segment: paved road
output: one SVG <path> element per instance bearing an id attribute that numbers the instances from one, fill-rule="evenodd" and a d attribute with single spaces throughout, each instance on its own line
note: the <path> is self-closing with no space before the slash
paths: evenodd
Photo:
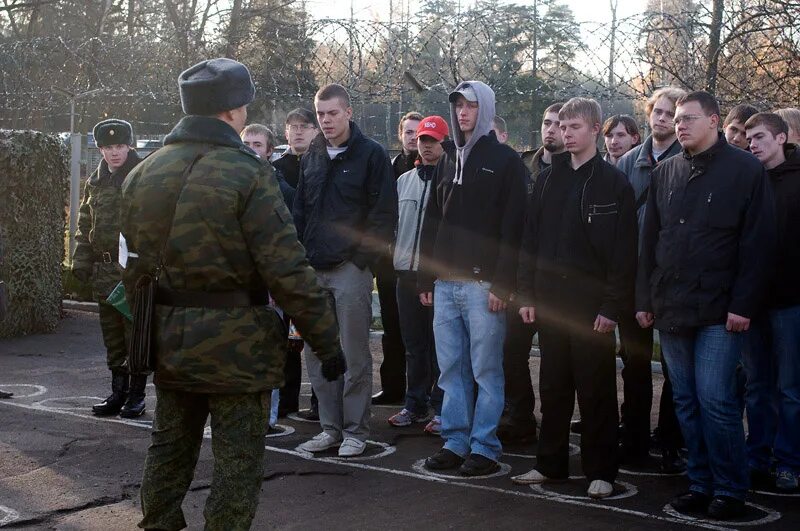
<path id="1" fill-rule="evenodd" d="M 727 528 L 798 529 L 800 525 L 800 499 L 753 493 L 746 521 L 725 524 L 685 519 L 663 510 L 672 495 L 685 488 L 685 478 L 655 476 L 655 467 L 641 474 L 620 473 L 615 499 L 598 502 L 587 499 L 577 456 L 573 458 L 574 480 L 545 490 L 514 486 L 507 476 L 527 471 L 534 463 L 532 447 L 507 447 L 502 471 L 495 477 L 476 479 L 432 475 L 420 468 L 421 459 L 437 450 L 441 441 L 423 434 L 419 425 L 401 429 L 391 428 L 384 420 L 395 408 L 373 408 L 372 442 L 365 457 L 341 461 L 334 453 L 313 459 L 293 449 L 318 431 L 317 425 L 289 419 L 281 421 L 285 433 L 266 439 L 266 471 L 254 529 L 406 529 L 414 526 L 435 529 L 471 529 L 475 528 L 520 529 L 544 527 L 555 529 L 624 529 Z M 89 413 L 89 405 L 107 395 L 107 374 L 96 314 L 70 311 L 55 334 L 0 341 L 0 389 L 16 393 L 13 400 L 0 400 L 0 527 L 12 529 L 134 529 L 140 515 L 138 489 L 152 418 L 149 413 L 135 421 L 96 418 Z M 194 481 L 183 506 L 191 529 L 201 529 L 203 504 L 207 496 L 212 467 L 210 445 L 204 444 Z M 531 372 L 538 372 L 537 359 L 531 358 Z M 573 451 L 579 452 L 579 438 L 575 437 Z M 375 338 L 373 351 L 379 352 L 379 340 Z M 148 396 L 148 408 L 152 412 L 153 396 Z"/>

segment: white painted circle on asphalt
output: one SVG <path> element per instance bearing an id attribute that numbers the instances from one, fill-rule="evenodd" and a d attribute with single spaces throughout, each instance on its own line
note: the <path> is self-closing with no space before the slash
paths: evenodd
<path id="1" fill-rule="evenodd" d="M 616 481 L 613 485 L 625 488 L 622 492 L 604 498 L 596 499 L 586 495 L 580 496 L 561 493 L 545 488 L 546 483 L 530 485 L 530 487 L 534 492 L 556 498 L 597 502 L 618 500 L 632 497 L 638 494 L 638 490 L 636 486 L 630 483 L 622 481 Z M 570 476 L 569 480 L 580 479 L 585 479 L 584 476 Z"/>
<path id="2" fill-rule="evenodd" d="M 752 492 L 760 495 L 775 497 L 798 498 L 800 498 L 800 492 L 785 492 L 787 493 L 774 491 L 757 490 L 753 490 Z"/>
<path id="3" fill-rule="evenodd" d="M 332 456 L 330 459 L 341 461 L 367 461 L 382 458 L 395 453 L 396 447 L 388 444 L 388 443 L 366 440 L 368 447 L 371 445 L 380 447 L 384 449 L 380 453 L 372 455 L 364 455 L 349 457 Z"/>
<path id="4" fill-rule="evenodd" d="M 274 426 L 283 430 L 275 433 L 268 433 L 264 438 L 276 438 L 291 435 L 295 432 L 295 427 L 288 426 L 281 424 L 277 424 Z"/>
<path id="5" fill-rule="evenodd" d="M 686 470 L 676 473 L 650 472 L 642 471 L 637 471 L 621 468 L 619 468 L 619 473 L 635 476 L 650 477 L 673 477 L 686 476 Z"/>
<path id="6" fill-rule="evenodd" d="M 45 387 L 40 385 L 34 384 L 0 384 L 0 390 L 7 388 L 13 388 L 24 387 L 35 388 L 31 393 L 25 394 L 14 393 L 13 399 L 24 398 L 29 398 L 39 396 L 44 394 L 49 390 Z"/>
<path id="7" fill-rule="evenodd" d="M 297 413 L 290 413 L 285 417 L 287 418 L 294 421 L 301 422 L 319 424 L 319 420 L 313 420 L 305 419 L 301 417 L 299 417 Z M 307 410 L 302 410 L 305 411 L 309 411 Z"/>
<path id="8" fill-rule="evenodd" d="M 0 505 L 0 526 L 3 526 L 17 520 L 20 516 L 18 512 L 6 506 Z"/>
<path id="9" fill-rule="evenodd" d="M 503 455 L 514 457 L 530 459 L 536 459 L 536 454 L 520 454 L 516 453 L 504 452 Z M 575 456 L 580 454 L 580 448 L 577 444 L 569 443 L 569 456 Z"/>
<path id="10" fill-rule="evenodd" d="M 45 399 L 34 403 L 33 405 L 52 410 L 81 411 L 85 411 L 90 410 L 92 405 L 103 401 L 104 398 L 93 396 L 71 396 L 69 397 L 57 397 Z M 86 401 L 86 405 L 59 405 L 58 402 L 65 402 L 68 404 L 79 404 Z"/>
<path id="11" fill-rule="evenodd" d="M 707 518 L 699 518 L 683 514 L 674 509 L 669 503 L 664 506 L 663 511 L 672 516 L 690 522 L 737 527 L 746 526 L 746 527 L 763 525 L 777 521 L 782 517 L 781 513 L 772 509 L 759 505 L 748 502 L 745 502 L 747 506 L 765 513 L 764 517 L 754 520 L 747 521 L 733 520 L 726 520 L 724 521 Z"/>
<path id="12" fill-rule="evenodd" d="M 424 465 L 426 459 L 421 459 L 412 464 L 412 468 L 415 472 L 429 476 L 442 479 L 461 481 L 473 481 L 487 479 L 507 475 L 511 469 L 510 465 L 500 462 L 499 464 L 500 468 L 495 472 L 491 474 L 482 476 L 470 476 L 460 475 L 457 471 L 450 474 L 428 470 Z"/>

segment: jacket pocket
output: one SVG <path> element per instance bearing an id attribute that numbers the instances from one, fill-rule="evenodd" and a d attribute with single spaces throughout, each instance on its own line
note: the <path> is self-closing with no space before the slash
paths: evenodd
<path id="1" fill-rule="evenodd" d="M 699 279 L 698 300 L 698 315 L 701 321 L 708 321 L 724 319 L 727 313 L 730 302 L 730 293 L 734 276 L 734 273 L 729 271 L 720 271 L 718 272 L 706 272 L 701 274 Z"/>

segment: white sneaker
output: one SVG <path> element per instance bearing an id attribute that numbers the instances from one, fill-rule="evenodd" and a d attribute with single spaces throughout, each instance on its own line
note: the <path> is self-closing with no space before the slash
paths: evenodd
<path id="1" fill-rule="evenodd" d="M 313 453 L 327 450 L 333 447 L 338 446 L 341 442 L 325 432 L 322 432 L 314 437 L 310 440 L 296 447 L 300 450 Z"/>
<path id="2" fill-rule="evenodd" d="M 360 455 L 366 450 L 366 442 L 350 437 L 346 437 L 340 445 L 338 453 L 339 457 L 352 457 Z"/>
<path id="3" fill-rule="evenodd" d="M 613 486 L 611 483 L 601 480 L 593 480 L 590 485 L 587 492 L 590 498 L 596 499 L 600 499 L 605 498 L 609 496 L 613 493 Z"/>
<path id="4" fill-rule="evenodd" d="M 516 484 L 521 485 L 525 485 L 540 484 L 545 482 L 549 479 L 534 468 L 530 471 L 524 474 L 511 477 L 511 481 Z"/>

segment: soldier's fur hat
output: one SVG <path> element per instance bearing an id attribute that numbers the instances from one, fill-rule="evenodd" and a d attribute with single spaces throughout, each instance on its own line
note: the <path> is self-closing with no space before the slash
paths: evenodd
<path id="1" fill-rule="evenodd" d="M 102 147 L 119 144 L 132 145 L 133 141 L 133 132 L 131 124 L 126 121 L 112 118 L 100 122 L 96 124 L 93 130 L 93 135 L 97 146 Z"/>
<path id="2" fill-rule="evenodd" d="M 211 116 L 249 104 L 253 101 L 255 94 L 255 88 L 249 70 L 243 64 L 229 58 L 218 58 L 200 62 L 181 73 L 179 77 L 179 86 L 182 108 L 185 114 Z"/>

